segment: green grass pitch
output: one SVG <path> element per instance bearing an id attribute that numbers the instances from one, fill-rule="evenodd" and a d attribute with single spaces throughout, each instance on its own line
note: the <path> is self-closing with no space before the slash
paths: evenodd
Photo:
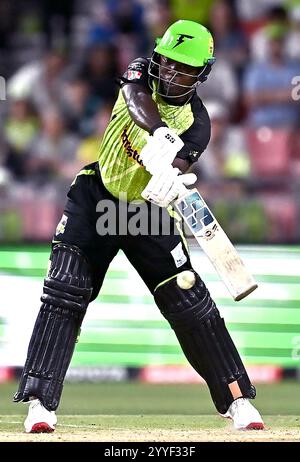
<path id="1" fill-rule="evenodd" d="M 287 381 L 279 384 L 257 386 L 258 395 L 254 403 L 265 418 L 266 430 L 262 432 L 241 432 L 233 431 L 230 422 L 217 415 L 206 387 L 202 385 L 153 385 L 134 382 L 128 383 L 89 383 L 65 384 L 61 405 L 58 411 L 58 425 L 56 431 L 49 435 L 25 435 L 23 428 L 23 421 L 27 411 L 27 405 L 21 403 L 17 404 L 12 403 L 12 396 L 16 389 L 16 383 L 0 384 L 1 401 L 0 408 L 0 441 L 203 441 L 300 441 L 300 414 L 299 383 Z"/>

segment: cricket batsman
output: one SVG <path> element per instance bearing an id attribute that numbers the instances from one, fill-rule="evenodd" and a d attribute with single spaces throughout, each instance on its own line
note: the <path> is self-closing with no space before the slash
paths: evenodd
<path id="1" fill-rule="evenodd" d="M 180 19 L 168 28 L 162 38 L 158 39 L 151 58 L 138 57 L 130 64 L 120 80 L 120 91 L 101 145 L 98 161 L 87 166 L 80 171 L 70 187 L 64 212 L 53 239 L 49 270 L 44 282 L 41 307 L 34 326 L 21 379 L 13 401 L 29 401 L 29 411 L 25 423 L 25 431 L 29 433 L 54 431 L 57 420 L 55 413 L 60 401 L 65 375 L 71 360 L 78 334 L 89 303 L 97 297 L 109 265 L 121 248 L 149 289 L 159 309 L 174 331 L 186 357 L 192 366 L 205 380 L 218 413 L 224 417 L 231 418 L 236 429 L 264 429 L 263 419 L 248 399 L 254 399 L 257 392 L 251 383 L 241 359 L 216 306 L 200 276 L 193 270 L 183 236 L 177 231 L 176 216 L 172 209 L 172 202 L 177 199 L 184 186 L 193 184 L 197 177 L 192 173 L 186 173 L 190 166 L 199 159 L 210 139 L 210 121 L 206 110 L 196 91 L 197 86 L 207 79 L 215 59 L 213 55 L 213 37 L 202 24 Z M 117 210 L 124 205 L 124 196 L 128 205 L 136 202 L 145 204 L 150 221 L 154 210 L 160 210 L 160 221 L 166 215 L 170 216 L 174 231 L 167 234 L 163 232 L 148 234 L 101 233 L 97 225 L 99 205 L 103 201 L 113 201 Z M 191 278 L 179 278 L 183 272 Z"/>

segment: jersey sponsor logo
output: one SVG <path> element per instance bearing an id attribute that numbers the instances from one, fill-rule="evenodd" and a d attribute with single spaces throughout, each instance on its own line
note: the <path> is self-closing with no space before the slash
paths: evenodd
<path id="1" fill-rule="evenodd" d="M 128 70 L 134 70 L 141 71 L 145 69 L 145 64 L 140 62 L 133 62 L 135 63 L 131 63 L 128 67 Z"/>
<path id="2" fill-rule="evenodd" d="M 131 158 L 141 165 L 142 167 L 143 165 L 143 163 L 141 159 L 137 150 L 132 148 L 131 142 L 129 140 L 126 128 L 122 131 L 121 138 L 123 146 L 124 147 L 129 158 Z"/>
<path id="3" fill-rule="evenodd" d="M 65 230 L 66 225 L 68 220 L 68 218 L 67 216 L 63 214 L 61 219 L 57 226 L 55 235 L 62 234 L 63 234 Z"/>
<path id="4" fill-rule="evenodd" d="M 128 70 L 127 73 L 127 79 L 129 80 L 133 80 L 140 79 L 142 75 L 143 74 L 139 71 L 133 70 Z"/>
<path id="5" fill-rule="evenodd" d="M 194 158 L 198 156 L 199 155 L 199 151 L 192 150 L 191 152 L 190 150 L 189 156 Z"/>
<path id="6" fill-rule="evenodd" d="M 178 46 L 186 41 L 186 39 L 190 40 L 194 38 L 194 36 L 183 34 L 176 34 L 178 35 L 177 39 L 177 43 L 174 45 L 172 49 L 176 48 Z"/>

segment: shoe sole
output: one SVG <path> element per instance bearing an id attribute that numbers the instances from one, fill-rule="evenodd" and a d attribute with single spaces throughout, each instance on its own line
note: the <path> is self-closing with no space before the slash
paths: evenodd
<path id="1" fill-rule="evenodd" d="M 41 422 L 33 425 L 31 429 L 28 433 L 52 433 L 54 430 L 55 429 L 51 427 L 45 422 Z"/>
<path id="2" fill-rule="evenodd" d="M 256 422 L 252 422 L 254 423 L 250 423 L 245 429 L 246 430 L 264 430 L 264 424 L 262 423 Z"/>
<path id="3" fill-rule="evenodd" d="M 235 429 L 243 431 L 248 430 L 264 430 L 264 424 L 261 422 L 253 422 L 247 425 L 249 426 L 246 427 L 237 428 Z M 224 415 L 219 413 L 220 416 L 224 418 L 229 419 L 232 421 L 234 420 L 229 416 Z"/>
<path id="4" fill-rule="evenodd" d="M 264 430 L 264 424 L 261 422 L 253 422 L 249 424 L 245 427 L 236 428 L 235 426 L 235 429 L 240 431 L 255 430 Z M 229 416 L 228 418 L 232 420 Z"/>

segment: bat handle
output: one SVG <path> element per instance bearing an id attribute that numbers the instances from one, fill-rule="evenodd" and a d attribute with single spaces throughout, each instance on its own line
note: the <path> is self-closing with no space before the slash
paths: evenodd
<path id="1" fill-rule="evenodd" d="M 181 183 L 180 184 L 179 193 L 177 198 L 175 199 L 178 200 L 182 198 L 182 197 L 186 195 L 189 190 Z"/>

